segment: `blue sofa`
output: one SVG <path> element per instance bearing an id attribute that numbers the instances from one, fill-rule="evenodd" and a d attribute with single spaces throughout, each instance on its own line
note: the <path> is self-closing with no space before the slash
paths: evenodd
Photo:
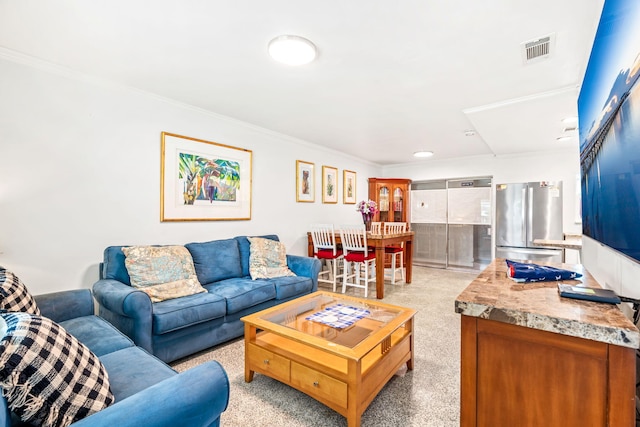
<path id="1" fill-rule="evenodd" d="M 198 280 L 208 292 L 154 303 L 147 294 L 131 286 L 121 245 L 105 248 L 100 280 L 93 285 L 93 292 L 99 307 L 99 315 L 114 325 L 141 347 L 167 363 L 243 335 L 245 327 L 239 318 L 315 291 L 321 263 L 316 259 L 302 256 L 287 255 L 288 268 L 297 276 L 252 280 L 249 274 L 250 243 L 245 235 L 233 238 L 185 245 L 193 259 Z M 278 240 L 276 234 L 260 237 Z"/>
<path id="2" fill-rule="evenodd" d="M 216 362 L 207 362 L 179 374 L 146 351 L 134 345 L 132 341 L 103 319 L 94 314 L 94 302 L 89 289 L 53 293 L 34 297 L 42 315 L 60 324 L 99 357 L 108 372 L 110 388 L 116 400 L 112 405 L 71 425 L 75 427 L 123 427 L 173 427 L 182 425 L 207 427 L 220 426 L 220 414 L 226 409 L 229 398 L 229 383 L 226 371 Z M 14 427 L 27 425 L 10 412 L 6 400 L 0 395 L 0 427 Z"/>

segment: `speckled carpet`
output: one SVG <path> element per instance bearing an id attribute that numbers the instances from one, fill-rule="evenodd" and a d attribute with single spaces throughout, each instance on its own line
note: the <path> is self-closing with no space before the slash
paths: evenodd
<path id="1" fill-rule="evenodd" d="M 380 392 L 362 416 L 360 424 L 364 427 L 430 426 L 435 427 L 459 426 L 460 317 L 454 311 L 454 299 L 476 276 L 477 272 L 462 272 L 421 267 L 414 267 L 412 284 L 386 285 L 384 302 L 413 308 L 418 311 L 415 318 L 415 353 L 414 370 L 395 375 Z M 268 377 L 256 373 L 251 383 L 244 383 L 244 344 L 241 338 L 225 344 L 172 363 L 175 370 L 183 371 L 207 360 L 217 360 L 223 365 L 230 379 L 231 391 L 228 409 L 222 415 L 222 426 L 227 427 L 258 427 L 271 426 L 308 427 L 347 426 L 347 419 L 301 392 Z M 348 288 L 347 294 L 363 296 L 362 289 Z M 375 289 L 370 289 L 369 298 L 375 298 Z"/>

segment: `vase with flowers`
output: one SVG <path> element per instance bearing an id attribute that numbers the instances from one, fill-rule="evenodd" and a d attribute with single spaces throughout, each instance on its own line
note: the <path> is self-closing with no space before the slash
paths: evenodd
<path id="1" fill-rule="evenodd" d="M 378 208 L 376 202 L 372 200 L 362 200 L 356 205 L 356 210 L 361 213 L 367 231 L 370 231 L 371 227 L 371 222 L 374 215 L 378 212 Z"/>

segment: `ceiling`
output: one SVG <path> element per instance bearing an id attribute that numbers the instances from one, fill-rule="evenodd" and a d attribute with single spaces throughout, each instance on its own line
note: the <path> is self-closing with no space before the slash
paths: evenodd
<path id="1" fill-rule="evenodd" d="M 578 147 L 577 132 L 569 132 L 573 139 L 562 143 L 555 139 L 563 134 L 562 117 L 577 116 L 576 100 L 604 0 L 540 0 L 533 2 L 506 0 L 332 0 L 314 1 L 288 0 L 160 0 L 154 1 L 132 0 L 0 0 L 0 48 L 29 56 L 88 75 L 95 76 L 230 117 L 383 165 L 482 155 L 498 155 Z M 267 42 L 280 34 L 296 34 L 312 40 L 320 50 L 317 61 L 299 68 L 275 63 L 267 54 Z M 550 56 L 524 64 L 521 43 L 552 34 L 553 40 Z M 427 160 L 413 159 L 413 151 L 434 150 L 435 156 Z M 466 130 L 475 130 L 475 136 L 465 136 Z"/>

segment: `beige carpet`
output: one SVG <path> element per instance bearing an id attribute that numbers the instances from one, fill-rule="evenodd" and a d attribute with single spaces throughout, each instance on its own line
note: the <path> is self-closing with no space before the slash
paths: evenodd
<path id="1" fill-rule="evenodd" d="M 384 302 L 415 308 L 418 312 L 415 319 L 415 353 L 414 370 L 402 375 L 395 375 L 374 400 L 362 416 L 362 427 L 432 426 L 436 427 L 459 426 L 459 384 L 460 318 L 454 311 L 454 299 L 478 273 L 459 272 L 414 266 L 413 281 L 410 285 L 386 285 Z M 222 364 L 229 376 L 231 387 L 229 407 L 222 415 L 222 426 L 227 427 L 274 426 L 307 427 L 347 426 L 346 419 L 303 393 L 257 373 L 251 383 L 244 383 L 244 347 L 242 338 L 172 363 L 175 370 L 183 371 L 207 360 L 217 360 Z M 347 293 L 362 297 L 362 290 L 350 288 Z M 369 297 L 376 294 L 370 290 Z"/>

